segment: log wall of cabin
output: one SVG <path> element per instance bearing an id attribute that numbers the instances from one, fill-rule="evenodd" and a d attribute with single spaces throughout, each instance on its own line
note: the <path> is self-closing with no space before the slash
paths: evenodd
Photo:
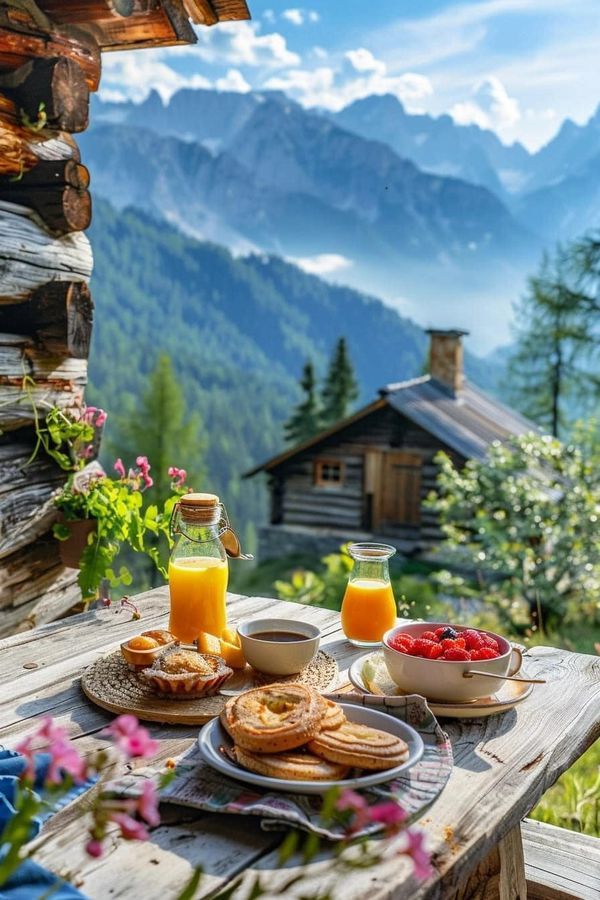
<path id="1" fill-rule="evenodd" d="M 52 22 L 34 3 L 0 3 L 0 635 L 34 626 L 64 613 L 78 601 L 77 571 L 63 568 L 51 529 L 57 514 L 52 500 L 68 476 L 41 451 L 36 453 L 35 425 L 53 405 L 70 411 L 82 408 L 93 314 L 88 284 L 92 270 L 92 252 L 84 231 L 92 218 L 88 171 L 82 163 L 73 134 L 87 128 L 90 91 L 97 89 L 100 76 L 100 48 L 93 36 L 77 28 Z"/>
<path id="2" fill-rule="evenodd" d="M 415 535 L 429 542 L 437 541 L 441 535 L 435 514 L 423 506 L 423 502 L 436 485 L 437 469 L 434 458 L 441 449 L 446 452 L 460 465 L 464 460 L 431 434 L 413 423 L 388 406 L 384 406 L 313 447 L 289 459 L 270 473 L 271 507 L 271 524 L 315 526 L 353 530 L 369 529 L 369 499 L 365 490 L 365 455 L 370 451 L 403 451 L 421 456 L 421 522 Z M 314 465 L 318 459 L 337 460 L 345 465 L 344 484 L 323 488 L 314 483 Z M 379 532 L 406 537 L 407 527 L 395 528 L 387 526 Z"/>

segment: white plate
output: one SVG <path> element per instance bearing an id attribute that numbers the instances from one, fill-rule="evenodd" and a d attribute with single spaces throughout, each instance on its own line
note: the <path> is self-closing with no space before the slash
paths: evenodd
<path id="1" fill-rule="evenodd" d="M 534 685 L 530 684 L 506 681 L 503 687 L 494 695 L 465 703 L 450 703 L 431 701 L 427 701 L 430 710 L 436 716 L 454 718 L 478 718 L 506 712 L 527 698 L 532 692 Z M 363 693 L 368 694 L 380 694 L 369 689 L 362 679 L 362 669 L 365 661 L 372 653 L 357 658 L 348 670 L 348 677 L 353 686 Z M 397 687 L 392 695 L 402 696 L 406 693 Z M 386 692 L 381 691 L 381 696 Z"/>
<path id="2" fill-rule="evenodd" d="M 373 772 L 356 777 L 335 781 L 303 781 L 273 778 L 251 772 L 231 762 L 221 748 L 231 748 L 234 744 L 222 726 L 218 717 L 212 720 L 203 727 L 198 736 L 199 749 L 204 760 L 213 768 L 234 779 L 272 790 L 306 794 L 320 794 L 332 787 L 364 788 L 391 780 L 411 767 L 420 760 L 424 750 L 423 742 L 419 734 L 407 724 L 385 713 L 349 704 L 339 704 L 349 721 L 367 725 L 396 735 L 406 742 L 409 748 L 409 757 L 403 764 L 389 769 Z"/>

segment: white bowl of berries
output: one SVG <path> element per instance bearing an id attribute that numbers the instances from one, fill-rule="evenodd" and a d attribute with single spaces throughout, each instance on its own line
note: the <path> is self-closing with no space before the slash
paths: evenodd
<path id="1" fill-rule="evenodd" d="M 383 648 L 386 665 L 391 678 L 405 692 L 419 694 L 430 700 L 455 703 L 472 701 L 492 695 L 505 684 L 503 676 L 512 676 L 519 670 L 521 663 L 520 653 L 514 650 L 506 639 L 492 632 L 444 623 L 407 623 L 395 627 L 383 635 Z M 486 673 L 479 676 L 470 672 Z"/>

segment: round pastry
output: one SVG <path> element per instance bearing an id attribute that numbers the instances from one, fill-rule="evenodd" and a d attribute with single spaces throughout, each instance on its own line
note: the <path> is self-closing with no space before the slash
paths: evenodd
<path id="1" fill-rule="evenodd" d="M 146 637 L 155 641 L 157 644 L 162 646 L 168 644 L 179 644 L 179 642 L 175 636 L 167 630 L 163 629 L 158 629 L 154 630 L 149 630 L 141 633 L 141 637 Z"/>
<path id="2" fill-rule="evenodd" d="M 321 731 L 328 730 L 334 730 L 341 726 L 346 721 L 346 717 L 340 706 L 331 700 L 326 700 L 326 711 L 321 723 Z"/>
<path id="3" fill-rule="evenodd" d="M 357 723 L 347 721 L 334 730 L 321 731 L 308 745 L 309 751 L 326 760 L 368 770 L 381 770 L 400 765 L 408 758 L 409 750 L 407 744 L 395 735 Z"/>
<path id="4" fill-rule="evenodd" d="M 233 673 L 220 657 L 174 647 L 163 651 L 154 661 L 151 667 L 143 670 L 142 675 L 162 696 L 172 699 L 192 699 L 217 693 L 221 686 Z"/>
<path id="5" fill-rule="evenodd" d="M 225 717 L 225 727 L 238 746 L 256 753 L 276 753 L 302 746 L 318 733 L 326 708 L 324 699 L 308 686 L 296 683 L 276 683 L 248 691 L 234 698 L 226 706 Z"/>
<path id="6" fill-rule="evenodd" d="M 326 761 L 312 754 L 300 751 L 289 751 L 276 754 L 253 753 L 236 745 L 234 751 L 237 761 L 248 770 L 268 777 L 281 779 L 315 781 L 336 781 L 344 778 L 350 770 L 348 766 Z"/>

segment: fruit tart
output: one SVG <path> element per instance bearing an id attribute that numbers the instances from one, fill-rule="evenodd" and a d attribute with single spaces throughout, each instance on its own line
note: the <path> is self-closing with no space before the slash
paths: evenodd
<path id="1" fill-rule="evenodd" d="M 156 657 L 151 667 L 144 669 L 141 675 L 163 698 L 188 700 L 216 694 L 224 683 L 233 673 L 219 656 L 174 647 L 167 649 Z"/>

